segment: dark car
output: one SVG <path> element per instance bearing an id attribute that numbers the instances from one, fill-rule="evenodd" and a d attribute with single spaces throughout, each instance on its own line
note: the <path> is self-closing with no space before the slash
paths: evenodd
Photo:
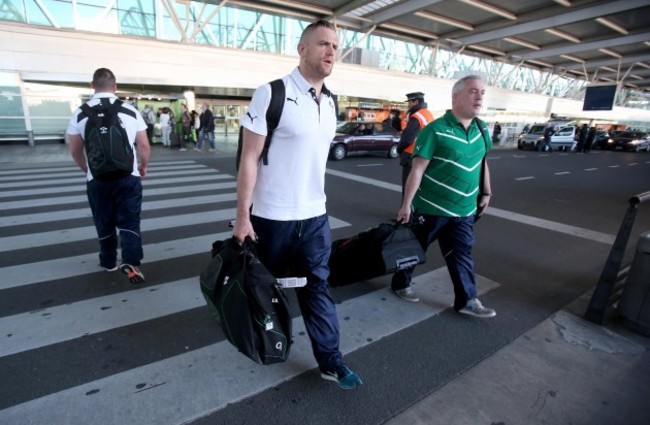
<path id="1" fill-rule="evenodd" d="M 612 136 L 606 131 L 604 130 L 596 130 L 596 133 L 591 147 L 595 149 L 606 149 L 609 140 Z"/>
<path id="2" fill-rule="evenodd" d="M 623 131 L 625 132 L 618 133 L 613 137 L 608 140 L 607 149 L 619 149 L 637 152 L 644 151 L 650 151 L 650 137 L 647 133 L 635 131 Z"/>
<path id="3" fill-rule="evenodd" d="M 382 153 L 386 155 L 390 158 L 398 158 L 397 148 L 401 134 L 395 130 L 390 126 L 380 122 L 369 122 L 351 121 L 345 122 L 338 126 L 336 135 L 331 143 L 330 152 L 330 157 L 334 160 L 341 160 L 348 156 L 375 153 Z"/>

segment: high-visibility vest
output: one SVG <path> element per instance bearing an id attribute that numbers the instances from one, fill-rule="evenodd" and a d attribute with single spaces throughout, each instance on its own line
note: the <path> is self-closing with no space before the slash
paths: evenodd
<path id="1" fill-rule="evenodd" d="M 434 120 L 433 114 L 426 108 L 423 108 L 410 115 L 410 118 L 414 118 L 418 120 L 420 130 L 430 123 Z M 409 146 L 403 150 L 410 155 L 414 152 L 415 140 L 413 140 Z"/>

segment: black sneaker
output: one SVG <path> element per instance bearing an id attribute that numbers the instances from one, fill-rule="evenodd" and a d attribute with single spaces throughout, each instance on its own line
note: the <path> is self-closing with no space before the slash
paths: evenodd
<path id="1" fill-rule="evenodd" d="M 343 364 L 339 364 L 341 365 L 336 366 L 329 370 L 321 370 L 321 376 L 323 379 L 332 381 L 337 383 L 340 388 L 345 389 L 353 389 L 362 384 L 362 381 L 358 375 L 352 371 L 346 366 Z"/>

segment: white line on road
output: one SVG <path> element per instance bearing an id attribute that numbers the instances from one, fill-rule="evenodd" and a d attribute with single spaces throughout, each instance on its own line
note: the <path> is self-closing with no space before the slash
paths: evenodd
<path id="1" fill-rule="evenodd" d="M 189 177 L 174 178 L 172 179 L 158 179 L 158 174 L 151 173 L 142 180 L 143 184 L 160 184 L 189 182 L 193 182 L 197 180 L 199 175 L 215 175 L 218 171 L 206 167 L 203 169 L 196 169 L 174 172 L 168 172 L 160 173 L 161 176 L 170 175 L 184 175 Z M 80 172 L 78 177 L 54 179 L 53 180 L 41 179 L 37 181 L 31 181 L 11 182 L 3 185 L 3 189 L 20 188 L 39 186 L 50 186 L 68 184 L 78 184 L 85 185 L 86 181 L 85 175 Z"/>
<path id="2" fill-rule="evenodd" d="M 535 179 L 535 177 L 533 176 L 525 176 L 527 177 L 523 177 L 515 178 L 516 181 L 522 181 Z"/>
<path id="3" fill-rule="evenodd" d="M 88 206 L 83 208 L 55 211 L 44 213 L 39 213 L 0 217 L 0 227 L 14 226 L 21 225 L 50 222 L 92 217 L 91 211 Z M 212 203 L 217 203 L 236 200 L 236 193 L 232 192 L 205 196 L 183 197 L 154 201 L 143 201 L 142 208 L 142 212 L 190 205 L 194 206 Z M 184 195 L 188 191 L 183 191 Z"/>
<path id="4" fill-rule="evenodd" d="M 102 270 L 98 265 L 98 253 L 88 254 L 5 267 L 0 269 L 0 274 L 3 278 L 0 282 L 0 290 L 26 285 L 98 272 Z M 209 252 L 214 241 L 225 239 L 232 236 L 232 231 L 224 232 L 146 245 L 142 248 L 146 254 L 145 261 L 149 263 L 202 253 Z M 332 229 L 350 226 L 347 222 L 329 216 L 329 222 Z M 146 276 L 146 263 L 142 268 Z"/>
<path id="5" fill-rule="evenodd" d="M 562 233 L 610 245 L 614 242 L 615 236 L 582 228 L 577 227 L 542 219 L 529 216 L 496 208 L 490 206 L 486 213 L 500 218 L 509 220 Z"/>
<path id="6" fill-rule="evenodd" d="M 88 240 L 97 240 L 97 235 L 94 225 L 82 227 L 70 228 L 45 232 L 25 234 L 5 237 L 0 237 L 0 252 L 4 252 L 32 248 L 41 247 Z M 231 208 L 227 209 L 222 209 L 184 214 L 172 215 L 166 215 L 162 217 L 141 220 L 141 233 L 164 229 L 171 229 L 179 226 L 179 223 L 186 223 L 196 225 L 228 220 L 236 218 L 236 208 Z"/>
<path id="7" fill-rule="evenodd" d="M 615 236 L 550 221 L 491 207 L 486 210 L 486 214 L 509 220 L 550 230 L 607 244 L 612 244 Z M 384 188 L 398 192 L 401 192 L 401 186 L 387 183 L 380 181 L 364 177 L 360 177 L 353 174 L 327 169 L 327 173 L 352 180 Z M 530 179 L 535 178 L 531 176 L 523 179 Z"/>
<path id="8" fill-rule="evenodd" d="M 78 203 L 88 203 L 87 195 L 83 195 L 59 197 L 51 197 L 38 198 L 15 201 L 0 202 L 0 210 L 27 208 Z M 143 196 L 146 197 L 179 193 L 186 194 L 192 192 L 226 189 L 231 189 L 236 187 L 236 181 L 207 184 L 195 184 L 184 186 L 161 188 L 154 189 L 150 185 L 146 185 L 143 189 Z M 229 178 L 227 175 L 216 175 L 210 177 L 211 180 L 219 180 Z M 82 191 L 85 192 L 85 185 L 82 185 Z"/>
<path id="9" fill-rule="evenodd" d="M 157 425 L 162 417 L 168 423 L 186 423 L 277 385 L 316 367 L 302 319 L 298 317 L 293 322 L 293 344 L 288 362 L 269 366 L 260 366 L 239 353 L 226 341 L 221 342 L 39 398 L 2 410 L 3 422 L 14 424 L 27 423 L 34 425 L 73 423 L 117 423 L 127 425 Z M 445 267 L 415 277 L 414 283 L 422 302 L 408 305 L 390 293 L 385 283 L 369 281 L 377 290 L 341 303 L 337 307 L 341 330 L 341 352 L 347 354 L 378 340 L 428 319 L 449 308 L 453 301 L 453 289 Z M 496 288 L 499 284 L 477 275 L 477 290 L 481 295 Z M 131 306 L 135 315 L 137 310 L 154 308 L 148 293 L 139 298 L 140 306 Z M 314 385 L 335 385 L 327 383 L 314 374 Z M 190 299 L 199 295 L 198 283 L 194 281 L 194 285 Z M 96 315 L 79 321 L 97 320 L 105 313 Z M 362 365 L 351 365 L 363 377 Z M 171 299 L 174 291 L 171 286 L 165 299 Z M 457 320 L 479 320 L 459 316 Z M 84 329 L 76 329 L 75 333 L 80 334 Z M 167 403 L 160 400 L 174 400 Z"/>

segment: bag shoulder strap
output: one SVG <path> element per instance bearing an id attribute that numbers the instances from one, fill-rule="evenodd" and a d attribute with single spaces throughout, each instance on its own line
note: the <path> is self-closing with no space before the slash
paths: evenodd
<path id="1" fill-rule="evenodd" d="M 486 159 L 487 153 L 487 139 L 480 122 L 477 118 L 474 118 L 474 121 L 478 127 L 483 139 L 485 147 L 485 154 L 482 160 L 481 169 L 481 171 L 479 183 L 479 191 L 483 190 L 484 179 Z"/>
<path id="2" fill-rule="evenodd" d="M 262 160 L 264 165 L 268 165 L 268 151 L 270 146 L 273 133 L 277 127 L 284 107 L 286 91 L 284 83 L 282 79 L 277 79 L 271 82 L 270 81 L 271 91 L 271 97 L 269 106 L 266 112 L 267 132 L 262 153 Z"/>

